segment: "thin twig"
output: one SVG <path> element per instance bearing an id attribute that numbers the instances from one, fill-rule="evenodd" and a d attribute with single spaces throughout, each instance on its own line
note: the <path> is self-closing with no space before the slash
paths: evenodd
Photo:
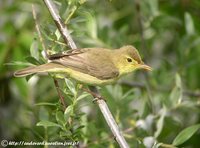
<path id="1" fill-rule="evenodd" d="M 39 38 L 40 41 L 43 49 L 44 49 L 45 55 L 48 60 L 48 58 L 49 56 L 47 52 L 47 48 L 45 44 L 44 45 L 44 41 L 41 33 L 37 19 L 37 17 L 34 5 L 32 5 L 32 9 L 33 17 L 35 21 L 35 25 Z M 54 78 L 53 77 L 55 87 L 56 87 L 57 92 L 60 99 L 60 103 L 61 102 L 63 106 L 63 110 L 65 110 L 66 106 L 63 95 L 62 94 L 59 87 L 58 81 Z"/>
<path id="2" fill-rule="evenodd" d="M 45 55 L 47 57 L 44 57 L 48 59 L 49 56 L 48 56 L 46 44 L 45 46 L 44 41 L 40 30 L 38 22 L 36 13 L 35 8 L 35 7 L 32 3 L 32 12 L 35 23 L 35 25 L 39 38 L 40 41 L 43 49 L 44 49 Z"/>
<path id="3" fill-rule="evenodd" d="M 67 109 L 66 108 L 66 105 L 64 99 L 64 98 L 60 90 L 60 88 L 58 82 L 54 77 L 53 80 L 54 78 L 54 83 L 58 94 L 60 99 L 60 101 L 63 105 L 63 110 Z"/>
<path id="4" fill-rule="evenodd" d="M 129 148 L 128 144 L 127 143 L 119 130 L 119 128 L 116 123 L 106 103 L 103 99 L 99 99 L 103 97 L 98 97 L 97 99 L 97 103 L 102 113 L 114 136 L 116 140 L 120 146 L 122 148 Z M 76 49 L 77 47 L 70 35 L 68 30 L 66 26 L 62 21 L 54 4 L 51 0 L 43 0 L 45 3 L 53 19 L 61 34 L 66 44 L 67 43 L 72 49 Z M 101 96 L 98 91 L 95 87 L 92 87 L 91 91 L 92 91 L 98 95 Z"/>

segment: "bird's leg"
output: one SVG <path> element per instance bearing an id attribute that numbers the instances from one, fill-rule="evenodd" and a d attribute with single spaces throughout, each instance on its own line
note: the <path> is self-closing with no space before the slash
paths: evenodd
<path id="1" fill-rule="evenodd" d="M 93 102 L 95 102 L 99 100 L 103 100 L 106 101 L 102 96 L 95 92 L 91 90 L 84 88 L 82 88 L 82 89 L 90 94 L 94 97 Z"/>

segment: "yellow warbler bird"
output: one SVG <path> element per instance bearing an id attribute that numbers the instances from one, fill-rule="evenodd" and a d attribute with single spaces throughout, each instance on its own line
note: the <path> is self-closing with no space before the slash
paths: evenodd
<path id="1" fill-rule="evenodd" d="M 113 50 L 102 48 L 85 48 L 73 50 L 69 50 L 61 53 L 54 54 L 49 57 L 50 62 L 42 65 L 36 66 L 32 66 L 15 72 L 13 76 L 21 77 L 36 73 L 42 73 L 44 72 L 55 73 L 55 76 L 61 78 L 70 77 L 82 83 L 93 85 L 100 85 L 109 84 L 116 81 L 122 76 L 131 72 L 137 69 L 142 69 L 151 70 L 151 67 L 146 65 L 142 62 L 141 58 L 136 48 L 130 45 L 122 47 L 118 49 Z"/>

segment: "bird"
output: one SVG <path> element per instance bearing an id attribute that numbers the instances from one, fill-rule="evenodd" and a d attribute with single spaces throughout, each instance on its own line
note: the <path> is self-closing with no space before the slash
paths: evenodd
<path id="1" fill-rule="evenodd" d="M 95 47 L 93 48 L 84 48 L 69 50 L 54 54 L 48 56 L 49 62 L 41 65 L 35 66 L 31 66 L 18 71 L 14 72 L 14 77 L 22 77 L 37 73 L 42 73 L 46 72 L 54 74 L 58 78 L 71 78 L 76 80 L 83 84 L 96 85 L 104 85 L 111 84 L 117 81 L 121 77 L 138 69 L 143 69 L 151 71 L 153 69 L 144 63 L 141 59 L 140 55 L 138 51 L 134 46 L 130 45 L 126 45 L 118 49 L 111 49 Z"/>

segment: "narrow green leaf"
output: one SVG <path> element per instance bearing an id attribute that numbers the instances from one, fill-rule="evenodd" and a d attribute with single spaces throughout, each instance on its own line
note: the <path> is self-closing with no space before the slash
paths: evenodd
<path id="1" fill-rule="evenodd" d="M 158 0 L 150 0 L 152 1 L 147 1 L 149 4 L 152 15 L 152 16 L 156 16 L 160 13 L 159 12 Z"/>
<path id="2" fill-rule="evenodd" d="M 181 78 L 179 74 L 177 73 L 175 78 L 176 84 L 177 87 L 181 87 L 182 85 Z"/>
<path id="3" fill-rule="evenodd" d="M 159 136 L 162 131 L 164 123 L 164 120 L 167 112 L 166 107 L 163 107 L 161 115 L 156 125 L 156 129 L 157 127 L 155 134 L 154 134 L 156 138 Z"/>
<path id="4" fill-rule="evenodd" d="M 185 16 L 185 23 L 186 31 L 188 35 L 191 35 L 195 33 L 195 30 L 193 20 L 191 16 L 188 12 L 186 12 L 184 18 Z"/>
<path id="5" fill-rule="evenodd" d="M 44 121 L 41 121 L 36 124 L 37 126 L 50 127 L 62 127 L 60 125 L 53 122 L 42 120 Z"/>
<path id="6" fill-rule="evenodd" d="M 174 107 L 181 103 L 182 99 L 182 84 L 180 75 L 177 73 L 175 77 L 175 84 L 176 84 L 171 93 L 169 99 L 170 103 L 170 107 Z"/>
<path id="7" fill-rule="evenodd" d="M 91 37 L 95 39 L 97 38 L 97 24 L 96 19 L 93 14 L 85 11 L 83 13 L 87 19 L 88 20 L 87 23 L 88 32 L 90 36 Z"/>
<path id="8" fill-rule="evenodd" d="M 65 82 L 66 84 L 69 89 L 73 94 L 74 96 L 76 94 L 76 90 L 74 85 L 69 79 L 65 78 Z"/>
<path id="9" fill-rule="evenodd" d="M 91 94 L 85 93 L 81 94 L 76 100 L 77 101 L 79 101 L 87 97 L 87 96 L 91 96 L 89 95 Z"/>
<path id="10" fill-rule="evenodd" d="M 188 127 L 181 131 L 178 135 L 174 140 L 172 144 L 176 146 L 177 146 L 184 143 L 186 141 L 190 138 L 192 137 L 192 134 L 193 136 L 196 131 L 200 129 L 200 124 L 195 124 L 197 125 L 193 125 L 189 127 Z"/>
<path id="11" fill-rule="evenodd" d="M 60 131 L 59 135 L 62 137 L 72 137 L 72 132 L 71 134 L 70 130 L 65 130 L 67 131 Z"/>
<path id="12" fill-rule="evenodd" d="M 55 31 L 55 33 L 57 40 L 59 40 L 61 36 L 61 35 L 58 29 Z"/>
<path id="13" fill-rule="evenodd" d="M 44 102 L 40 102 L 42 103 L 37 103 L 34 105 L 41 106 L 56 106 L 56 104 L 54 103 Z"/>
<path id="14" fill-rule="evenodd" d="M 71 105 L 67 107 L 64 113 L 65 116 L 64 117 L 66 121 L 68 120 L 73 110 L 73 106 Z"/>
<path id="15" fill-rule="evenodd" d="M 128 91 L 122 96 L 123 97 L 120 99 L 125 99 L 133 93 L 134 93 L 134 91 L 136 90 L 132 89 Z"/>
<path id="16" fill-rule="evenodd" d="M 34 40 L 31 45 L 30 50 L 31 56 L 38 60 L 39 58 L 38 46 L 38 42 L 35 40 Z"/>
<path id="17" fill-rule="evenodd" d="M 40 63 L 37 59 L 31 56 L 29 56 L 25 58 L 27 62 L 28 61 L 30 63 L 34 64 L 35 65 L 39 65 Z"/>
<path id="18" fill-rule="evenodd" d="M 16 61 L 14 62 L 5 63 L 2 65 L 9 65 L 16 66 L 14 65 L 27 66 L 31 66 L 33 65 L 27 62 Z"/>

